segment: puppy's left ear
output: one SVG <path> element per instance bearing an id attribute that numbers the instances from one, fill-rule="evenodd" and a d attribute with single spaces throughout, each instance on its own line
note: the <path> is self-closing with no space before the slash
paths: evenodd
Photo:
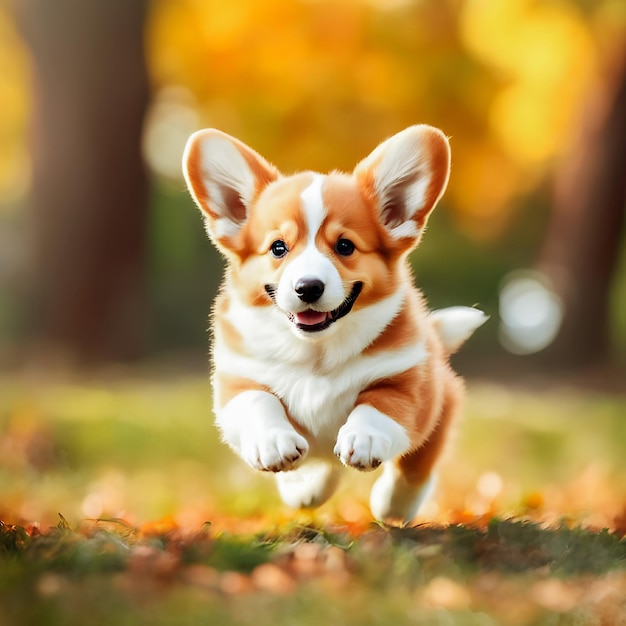
<path id="1" fill-rule="evenodd" d="M 448 140 L 440 130 L 426 125 L 415 125 L 400 132 L 381 144 L 355 168 L 354 174 L 367 195 L 377 204 L 380 218 L 393 240 L 405 240 L 414 244 L 418 241 L 428 216 L 444 192 L 448 181 L 450 166 L 450 150 Z"/>

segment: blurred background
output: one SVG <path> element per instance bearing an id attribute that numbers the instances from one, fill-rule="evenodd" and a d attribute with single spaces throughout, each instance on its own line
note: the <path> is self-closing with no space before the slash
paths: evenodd
<path id="1" fill-rule="evenodd" d="M 300 169 L 349 170 L 382 139 L 412 123 L 432 123 L 452 137 L 453 169 L 449 190 L 430 223 L 429 232 L 413 259 L 417 280 L 434 308 L 453 304 L 480 305 L 492 318 L 459 358 L 462 367 L 499 373 L 523 365 L 561 369 L 623 366 L 626 361 L 626 256 L 624 252 L 624 197 L 626 165 L 626 5 L 620 0 L 345 0 L 200 1 L 196 0 L 3 0 L 0 9 L 0 361 L 7 368 L 52 355 L 70 364 L 141 361 L 179 354 L 204 356 L 207 351 L 207 314 L 221 274 L 221 261 L 208 243 L 181 176 L 180 161 L 185 139 L 197 128 L 213 126 L 239 137 L 287 173 Z"/>
<path id="2" fill-rule="evenodd" d="M 624 218 L 626 167 L 626 4 L 621 0 L 127 0 L 0 0 L 0 519 L 56 523 L 59 510 L 71 520 L 107 516 L 143 521 L 168 515 L 178 524 L 198 524 L 229 512 L 249 516 L 280 507 L 271 483 L 245 467 L 220 443 L 210 418 L 207 316 L 222 273 L 221 260 L 205 237 L 201 219 L 185 188 L 180 165 L 184 143 L 192 131 L 211 125 L 242 139 L 287 173 L 302 169 L 350 169 L 386 137 L 415 122 L 436 125 L 452 138 L 453 168 L 450 185 L 412 262 L 417 280 L 433 308 L 459 304 L 480 306 L 492 317 L 455 358 L 455 367 L 470 379 L 467 418 L 437 503 L 425 515 L 445 520 L 505 510 L 549 520 L 596 511 L 595 523 L 608 526 L 626 507 L 626 461 L 623 453 L 626 377 L 626 255 Z M 358 476 L 361 492 L 328 505 L 344 520 L 368 519 L 366 477 Z"/>

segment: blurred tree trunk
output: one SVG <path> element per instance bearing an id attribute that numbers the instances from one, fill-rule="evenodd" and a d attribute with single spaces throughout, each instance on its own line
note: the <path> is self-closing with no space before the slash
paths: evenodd
<path id="1" fill-rule="evenodd" d="M 32 57 L 34 100 L 31 137 L 33 172 L 32 209 L 34 243 L 35 287 L 31 324 L 38 339 L 55 347 L 61 347 L 82 360 L 122 360 L 138 356 L 143 348 L 147 184 L 140 146 L 143 120 L 149 92 L 143 45 L 143 30 L 146 0 L 15 0 L 14 5 Z"/>
<path id="2" fill-rule="evenodd" d="M 609 361 L 611 351 L 610 330 L 610 295 L 624 236 L 624 217 L 626 198 L 626 52 L 625 47 L 617 57 L 604 82 L 591 96 L 583 116 L 579 136 L 556 179 L 553 211 L 544 245 L 539 257 L 539 268 L 549 276 L 564 304 L 565 312 L 562 326 L 555 341 L 546 351 L 545 358 L 550 365 L 566 368 L 576 368 Z"/>

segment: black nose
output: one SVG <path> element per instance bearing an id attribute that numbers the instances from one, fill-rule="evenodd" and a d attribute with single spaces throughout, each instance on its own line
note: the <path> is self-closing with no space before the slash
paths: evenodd
<path id="1" fill-rule="evenodd" d="M 306 303 L 312 303 L 318 300 L 322 295 L 324 291 L 324 283 L 318 279 L 306 278 L 302 278 L 297 281 L 295 285 L 295 291 L 299 298 L 301 300 Z"/>

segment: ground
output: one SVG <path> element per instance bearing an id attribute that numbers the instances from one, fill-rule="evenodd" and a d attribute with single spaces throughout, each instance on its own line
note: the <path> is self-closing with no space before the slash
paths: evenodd
<path id="1" fill-rule="evenodd" d="M 515 625 L 612 625 L 626 622 L 626 470 L 626 395 L 588 390 L 578 385 L 528 385 L 470 380 L 466 413 L 442 467 L 437 495 L 409 529 L 390 528 L 373 522 L 366 507 L 368 490 L 377 475 L 348 471 L 341 491 L 317 512 L 294 512 L 280 505 L 271 478 L 248 469 L 220 443 L 210 417 L 210 392 L 207 376 L 170 367 L 152 371 L 119 370 L 52 380 L 48 371 L 0 377 L 0 620 L 0 624 L 251 624 L 334 624 Z"/>

